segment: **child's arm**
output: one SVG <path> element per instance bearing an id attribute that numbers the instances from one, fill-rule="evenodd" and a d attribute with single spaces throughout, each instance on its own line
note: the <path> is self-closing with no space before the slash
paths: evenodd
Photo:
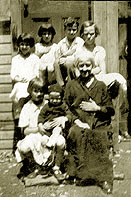
<path id="1" fill-rule="evenodd" d="M 76 50 L 77 49 L 69 49 L 68 51 L 61 55 L 61 57 L 65 57 L 66 58 L 68 56 L 70 56 L 74 54 Z"/>
<path id="2" fill-rule="evenodd" d="M 30 134 L 33 133 L 37 133 L 39 131 L 38 127 L 26 127 L 24 130 L 24 134 L 25 136 Z"/>

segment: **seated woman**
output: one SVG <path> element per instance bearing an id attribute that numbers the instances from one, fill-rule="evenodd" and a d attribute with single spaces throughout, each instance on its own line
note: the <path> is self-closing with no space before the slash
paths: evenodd
<path id="1" fill-rule="evenodd" d="M 95 180 L 98 185 L 108 194 L 112 192 L 113 180 L 113 170 L 112 161 L 109 160 L 108 138 L 107 133 L 110 129 L 111 118 L 114 114 L 114 111 L 111 99 L 108 94 L 106 85 L 102 82 L 97 80 L 92 73 L 93 66 L 92 65 L 93 63 L 91 54 L 83 53 L 76 57 L 76 66 L 79 72 L 79 78 L 69 81 L 66 86 L 64 99 L 68 106 L 71 112 L 74 123 L 70 129 L 67 138 L 67 147 L 69 154 L 69 163 L 67 169 L 69 175 L 69 179 L 73 179 L 75 178 L 81 183 L 86 184 L 86 181 L 91 179 Z"/>

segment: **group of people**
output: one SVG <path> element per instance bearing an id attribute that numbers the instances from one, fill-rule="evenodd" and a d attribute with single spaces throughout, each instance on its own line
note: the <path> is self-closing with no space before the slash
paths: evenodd
<path id="1" fill-rule="evenodd" d="M 11 75 L 13 87 L 10 96 L 13 102 L 13 114 L 15 126 L 13 152 L 16 156 L 17 162 L 22 162 L 23 166 L 18 176 L 20 178 L 26 176 L 31 178 L 41 173 L 51 174 L 53 173 L 60 182 L 64 181 L 71 184 L 75 181 L 77 185 L 88 184 L 88 180 L 93 180 L 97 184 L 108 194 L 112 193 L 113 183 L 113 169 L 112 162 L 109 157 L 109 143 L 108 132 L 112 131 L 111 124 L 111 118 L 115 113 L 112 102 L 111 94 L 108 91 L 108 87 L 117 77 L 117 81 L 124 91 L 126 91 L 126 80 L 118 73 L 114 73 L 114 75 L 106 74 L 106 66 L 105 61 L 106 53 L 104 48 L 95 44 L 95 39 L 100 33 L 96 24 L 91 21 L 85 21 L 81 26 L 80 33 L 80 37 L 77 35 L 79 26 L 78 21 L 70 17 L 64 21 L 65 37 L 57 44 L 52 42 L 56 33 L 53 25 L 46 23 L 41 25 L 38 31 L 38 35 L 40 38 L 40 42 L 35 44 L 35 40 L 30 34 L 26 33 L 20 35 L 17 40 L 18 50 L 18 54 L 12 58 Z"/>

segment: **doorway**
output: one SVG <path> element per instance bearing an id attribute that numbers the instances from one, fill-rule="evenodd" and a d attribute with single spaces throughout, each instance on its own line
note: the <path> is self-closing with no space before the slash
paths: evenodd
<path id="1" fill-rule="evenodd" d="M 65 1 L 52 1 L 46 0 L 48 1 L 42 0 L 31 0 L 29 1 L 28 10 L 29 12 L 28 17 L 24 18 L 24 11 L 22 7 L 22 32 L 32 33 L 38 43 L 39 39 L 37 35 L 37 34 L 39 26 L 43 23 L 47 23 L 47 22 L 51 23 L 54 27 L 56 31 L 56 34 L 54 38 L 54 42 L 57 43 L 61 40 L 64 36 L 63 24 L 65 19 L 71 16 L 72 17 L 76 18 L 76 20 L 78 20 L 80 24 L 84 21 L 89 19 L 90 11 L 90 7 L 91 7 L 88 1 L 69 1 L 71 0 Z"/>

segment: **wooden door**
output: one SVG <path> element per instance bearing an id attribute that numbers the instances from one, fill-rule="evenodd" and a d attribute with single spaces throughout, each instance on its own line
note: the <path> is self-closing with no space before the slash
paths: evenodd
<path id="1" fill-rule="evenodd" d="M 73 17 L 75 17 L 80 23 L 80 25 L 83 21 L 88 20 L 88 1 L 52 1 L 54 0 L 50 1 L 37 0 L 37 2 L 34 0 L 30 0 L 29 3 L 29 14 L 27 18 L 24 18 L 24 14 L 22 14 L 22 31 L 25 32 L 31 32 L 34 36 L 36 39 L 37 42 L 38 40 L 37 33 L 40 25 L 45 22 L 50 22 L 54 27 L 56 31 L 56 36 L 55 34 L 54 42 L 58 43 L 64 36 L 63 25 L 65 17 L 66 18 L 70 16 Z"/>

